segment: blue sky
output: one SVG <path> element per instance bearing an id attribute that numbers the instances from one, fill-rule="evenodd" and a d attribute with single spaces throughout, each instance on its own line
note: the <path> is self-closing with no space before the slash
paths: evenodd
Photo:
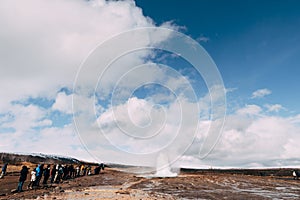
<path id="1" fill-rule="evenodd" d="M 258 1 L 254 0 L 246 1 L 232 0 L 224 1 L 216 0 L 182 1 L 136 0 L 137 5 L 143 9 L 143 13 L 155 20 L 158 24 L 170 20 L 177 24 L 186 28 L 185 33 L 196 39 L 207 38 L 208 42 L 202 41 L 200 43 L 208 52 L 216 63 L 222 75 L 226 87 L 238 89 L 231 96 L 235 99 L 244 100 L 246 104 L 248 99 L 254 90 L 261 88 L 268 88 L 273 92 L 267 99 L 272 103 L 279 103 L 284 105 L 292 112 L 299 113 L 300 109 L 299 104 L 300 94 L 298 91 L 300 68 L 300 15 L 299 11 L 300 5 L 299 1 Z"/>
<path id="2" fill-rule="evenodd" d="M 174 165 L 193 167 L 257 167 L 300 166 L 298 142 L 300 138 L 300 95 L 299 91 L 300 57 L 300 2 L 295 0 L 284 1 L 194 0 L 136 0 L 112 1 L 98 0 L 88 1 L 82 0 L 40 1 L 32 0 L 24 1 L 2 0 L 0 6 L 0 47 L 0 152 L 38 152 L 72 156 L 82 159 L 96 161 L 115 162 L 127 164 L 154 163 L 159 153 L 172 152 L 167 155 Z M 221 75 L 226 89 L 227 113 L 224 125 L 220 116 L 213 118 L 212 109 L 214 103 L 222 100 L 224 91 L 221 85 L 207 86 L 195 68 L 182 57 L 171 52 L 158 50 L 151 51 L 147 48 L 172 41 L 172 34 L 159 32 L 154 36 L 149 27 L 167 30 L 176 30 L 192 38 L 201 44 L 216 64 Z M 199 157 L 201 150 L 208 151 L 212 148 L 204 145 L 210 136 L 220 135 L 219 139 L 215 141 L 213 149 L 205 159 Z M 190 85 L 198 98 L 193 99 Z M 127 35 L 131 30 L 135 30 L 137 34 Z M 149 31 L 141 35 L 139 31 Z M 213 129 L 222 127 L 222 131 Z M 146 47 L 137 51 L 138 47 Z"/>

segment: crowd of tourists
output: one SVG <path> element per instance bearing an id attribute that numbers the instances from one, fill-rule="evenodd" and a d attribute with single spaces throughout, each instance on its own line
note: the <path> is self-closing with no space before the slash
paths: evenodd
<path id="1" fill-rule="evenodd" d="M 92 165 L 82 165 L 84 164 L 74 166 L 73 164 L 67 165 L 60 164 L 52 165 L 48 164 L 47 166 L 44 164 L 39 164 L 34 168 L 30 171 L 28 167 L 24 165 L 21 170 L 20 173 L 19 181 L 17 189 L 18 192 L 22 192 L 24 183 L 25 182 L 29 173 L 30 172 L 30 182 L 27 187 L 30 189 L 35 189 L 42 186 L 46 186 L 48 184 L 60 184 L 63 180 L 72 179 L 82 176 L 90 175 L 95 174 L 99 174 L 101 170 L 104 170 L 104 164 L 102 163 L 93 168 L 92 172 Z M 7 168 L 7 164 L 6 162 L 2 168 L 2 171 L 0 177 L 1 179 L 5 176 Z"/>

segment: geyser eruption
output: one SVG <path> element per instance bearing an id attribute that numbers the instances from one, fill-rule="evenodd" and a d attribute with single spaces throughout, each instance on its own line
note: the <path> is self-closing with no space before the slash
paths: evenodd
<path id="1" fill-rule="evenodd" d="M 155 177 L 176 177 L 177 175 L 177 173 L 172 172 L 170 167 L 169 160 L 167 156 L 167 155 L 160 153 L 157 159 L 156 168 L 156 172 L 154 176 Z"/>

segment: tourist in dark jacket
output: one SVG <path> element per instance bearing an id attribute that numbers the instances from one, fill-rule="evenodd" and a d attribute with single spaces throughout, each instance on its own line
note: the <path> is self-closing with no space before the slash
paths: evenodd
<path id="1" fill-rule="evenodd" d="M 101 169 L 100 165 L 99 164 L 96 168 L 95 166 L 94 172 L 97 176 L 99 174 Z"/>
<path id="2" fill-rule="evenodd" d="M 54 183 L 56 172 L 56 165 L 53 165 L 50 175 L 51 175 L 51 183 Z"/>
<path id="3" fill-rule="evenodd" d="M 75 176 L 75 170 L 73 165 L 70 165 L 69 168 L 68 172 L 69 170 L 69 177 L 67 178 L 74 178 Z"/>
<path id="4" fill-rule="evenodd" d="M 20 171 L 20 175 L 17 191 L 19 192 L 23 191 L 22 188 L 25 181 L 27 177 L 28 172 L 28 168 L 26 166 L 22 166 L 22 170 Z"/>
<path id="5" fill-rule="evenodd" d="M 100 165 L 100 167 L 103 171 L 105 167 L 105 166 L 102 162 Z"/>
<path id="6" fill-rule="evenodd" d="M 44 176 L 43 183 L 44 185 L 48 183 L 47 182 L 50 176 L 50 165 L 47 165 L 46 169 L 45 167 L 43 174 L 44 172 Z"/>

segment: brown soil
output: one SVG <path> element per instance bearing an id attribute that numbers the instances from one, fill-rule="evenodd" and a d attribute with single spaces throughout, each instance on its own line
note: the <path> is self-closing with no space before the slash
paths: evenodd
<path id="1" fill-rule="evenodd" d="M 245 175 L 224 174 L 216 173 L 182 172 L 178 177 L 172 178 L 149 178 L 137 177 L 133 174 L 121 172 L 115 169 L 106 169 L 98 175 L 79 177 L 79 178 L 67 180 L 60 184 L 55 184 L 34 190 L 28 190 L 27 186 L 29 183 L 29 174 L 24 186 L 24 192 L 18 193 L 11 193 L 11 190 L 16 189 L 18 180 L 18 173 L 9 173 L 4 179 L 0 179 L 0 199 L 184 199 L 276 199 L 300 199 L 300 181 L 294 180 L 290 177 L 253 176 Z"/>

